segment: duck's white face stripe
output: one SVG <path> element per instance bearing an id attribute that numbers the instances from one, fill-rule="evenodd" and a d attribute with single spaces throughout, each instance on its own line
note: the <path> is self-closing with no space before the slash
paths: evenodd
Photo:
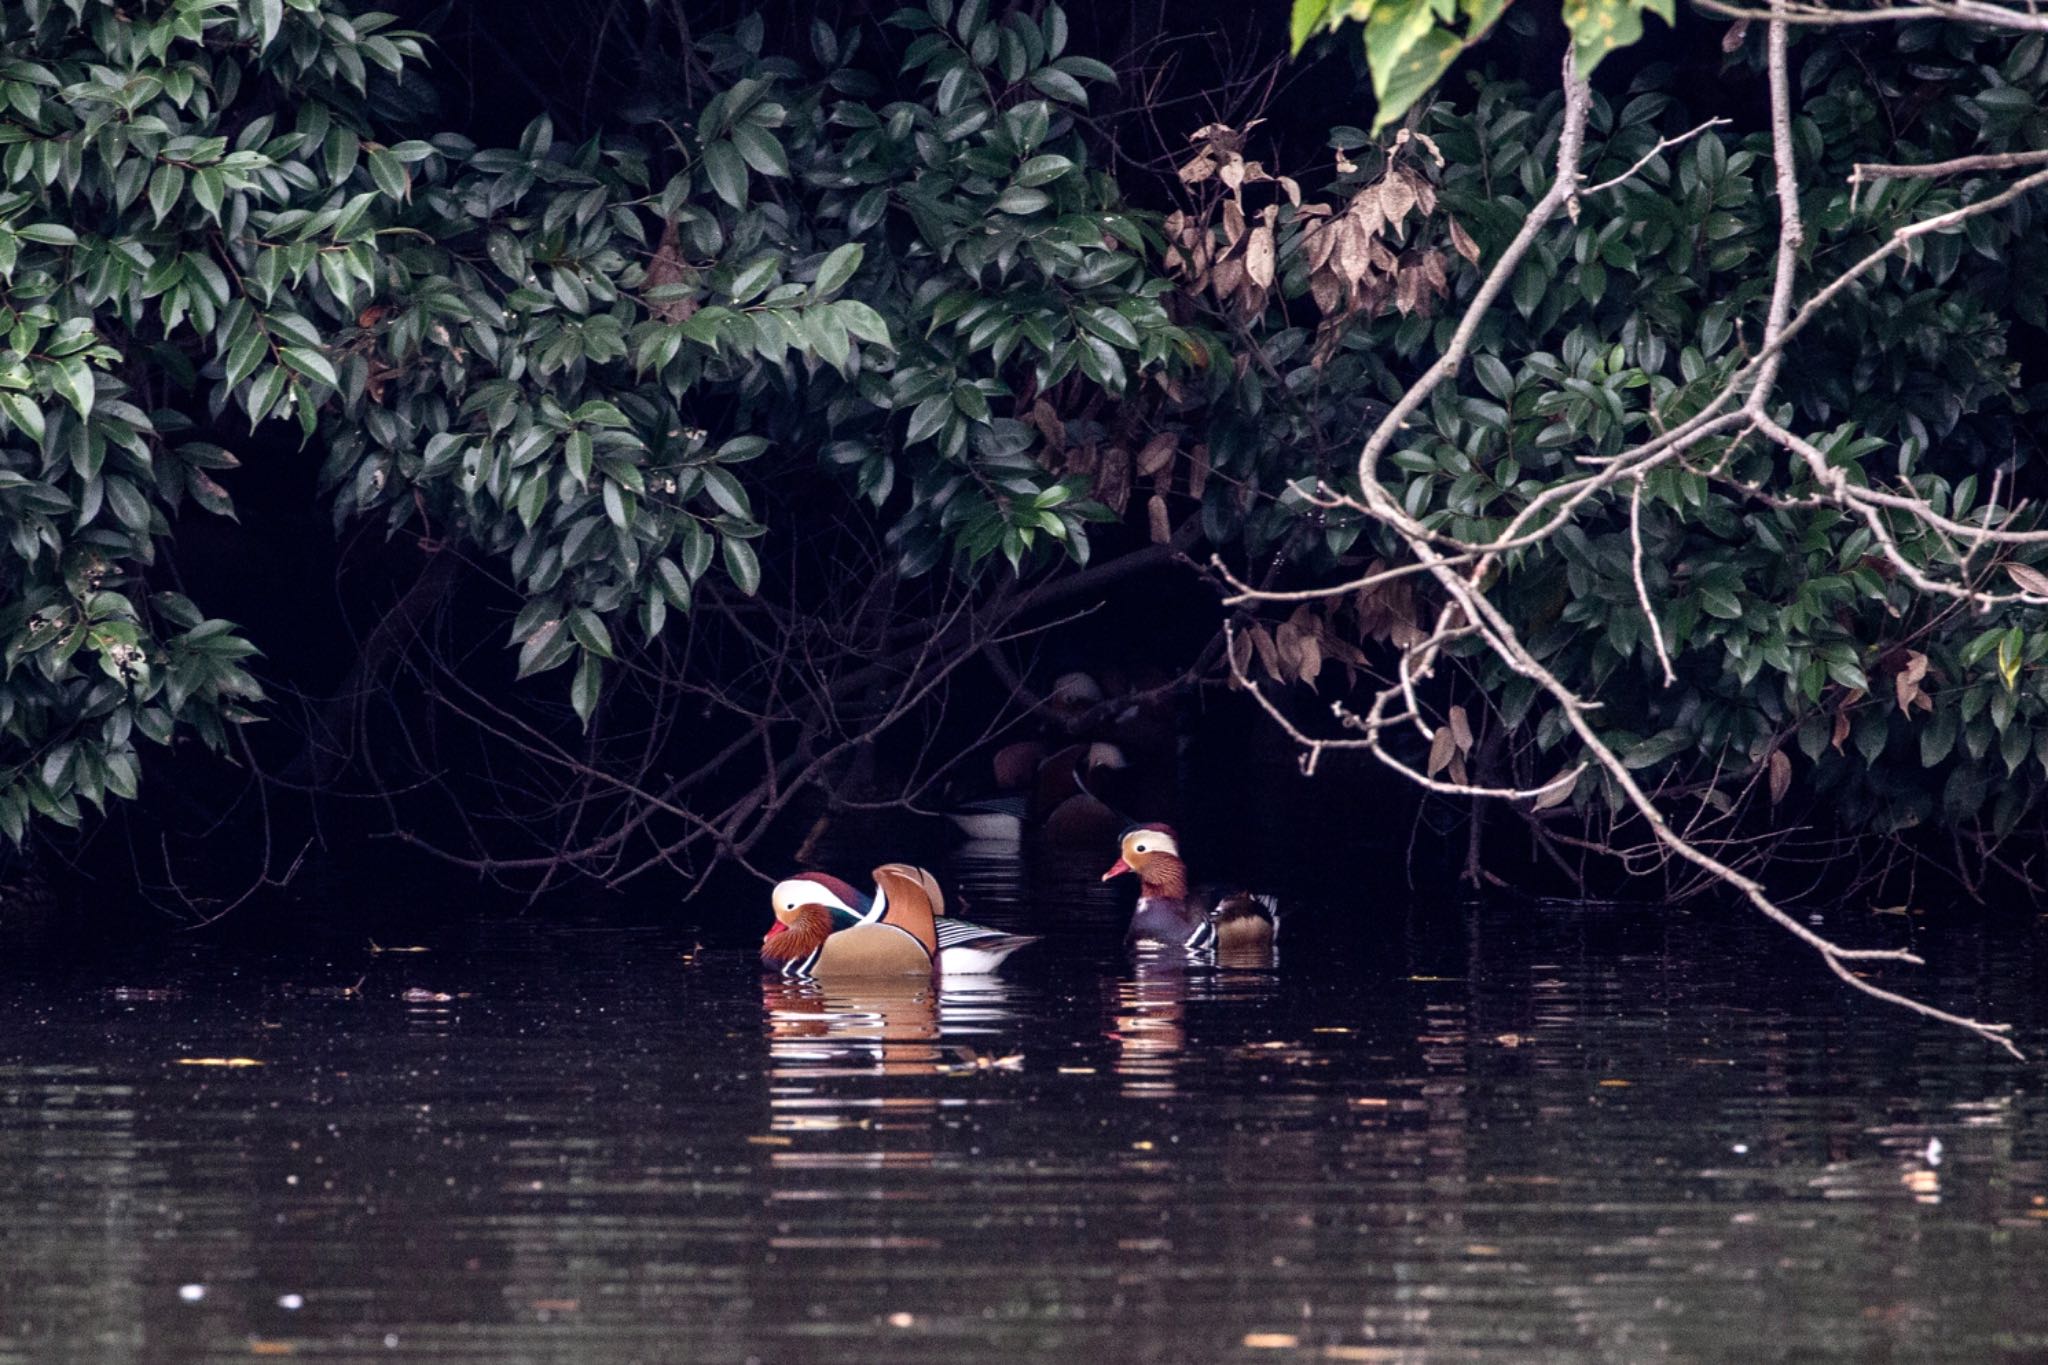
<path id="1" fill-rule="evenodd" d="M 837 894 L 819 882 L 806 878 L 794 878 L 777 883 L 771 894 L 772 907 L 779 913 L 792 913 L 799 907 L 805 905 L 819 905 L 858 914 L 856 908 L 849 905 Z"/>
<path id="2" fill-rule="evenodd" d="M 1128 845 L 1131 852 L 1146 855 L 1163 853 L 1178 857 L 1178 849 L 1173 837 L 1161 831 L 1151 830 L 1141 830 L 1129 836 Z"/>

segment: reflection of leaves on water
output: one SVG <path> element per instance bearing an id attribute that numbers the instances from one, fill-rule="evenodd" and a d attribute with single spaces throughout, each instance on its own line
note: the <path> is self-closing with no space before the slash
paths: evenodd
<path id="1" fill-rule="evenodd" d="M 266 1065 L 260 1060 L 244 1057 L 201 1057 L 176 1059 L 175 1064 L 185 1066 L 231 1068 L 248 1068 Z"/>

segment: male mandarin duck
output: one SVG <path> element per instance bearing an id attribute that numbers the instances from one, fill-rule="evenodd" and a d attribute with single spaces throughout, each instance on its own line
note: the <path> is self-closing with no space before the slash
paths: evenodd
<path id="1" fill-rule="evenodd" d="M 777 884 L 770 896 L 776 921 L 764 938 L 761 953 L 764 966 L 788 977 L 803 978 L 931 975 L 935 967 L 942 973 L 960 975 L 993 973 L 1010 954 L 1037 940 L 1034 936 L 1012 935 L 945 915 L 944 896 L 935 878 L 923 869 L 899 862 L 874 869 L 876 893 L 870 897 L 828 873 L 805 873 Z"/>
<path id="2" fill-rule="evenodd" d="M 1194 950 L 1267 947 L 1276 941 L 1280 916 L 1276 897 L 1243 889 L 1206 887 L 1190 891 L 1175 832 L 1169 825 L 1156 823 L 1131 826 L 1119 837 L 1120 857 L 1101 877 L 1105 882 L 1125 873 L 1135 873 L 1140 879 L 1140 894 L 1127 937 L 1132 940 L 1164 943 Z"/>

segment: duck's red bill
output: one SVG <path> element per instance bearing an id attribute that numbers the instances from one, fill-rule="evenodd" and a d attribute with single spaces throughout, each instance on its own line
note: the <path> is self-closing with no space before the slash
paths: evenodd
<path id="1" fill-rule="evenodd" d="M 1125 873 L 1134 871 L 1124 859 L 1120 857 L 1102 876 L 1101 880 L 1106 881 Z"/>
<path id="2" fill-rule="evenodd" d="M 765 943 L 771 940 L 777 935 L 787 931 L 788 926 L 778 919 L 771 926 L 764 935 L 763 942 Z"/>

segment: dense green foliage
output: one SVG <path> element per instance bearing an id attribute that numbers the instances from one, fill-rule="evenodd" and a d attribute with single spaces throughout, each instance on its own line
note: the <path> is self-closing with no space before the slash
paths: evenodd
<path id="1" fill-rule="evenodd" d="M 1459 56 L 1485 38 L 1508 8 L 1509 0 L 1308 0 L 1291 0 L 1291 34 L 1296 52 L 1317 32 L 1342 29 L 1349 21 L 1359 23 L 1377 106 L 1373 127 L 1378 132 L 1407 112 L 1433 88 Z M 1565 0 L 1561 14 L 1571 37 L 1574 62 L 1580 75 L 1589 76 L 1604 57 L 1643 38 L 1643 14 L 1653 14 L 1669 25 L 1675 20 L 1672 0 Z"/>
<path id="2" fill-rule="evenodd" d="M 1129 205 L 1088 110 L 1115 73 L 1068 46 L 1059 7 L 932 3 L 872 28 L 815 28 L 808 53 L 768 52 L 759 20 L 692 45 L 697 78 L 632 126 L 571 143 L 543 119 L 503 149 L 423 126 L 405 91 L 428 77 L 421 38 L 335 0 L 24 1 L 0 11 L 0 263 L 8 329 L 0 356 L 1 829 L 136 791 L 136 742 L 188 731 L 217 746 L 263 694 L 246 667 L 255 645 L 172 590 L 159 568 L 179 515 L 229 515 L 234 449 L 257 423 L 295 423 L 344 523 L 359 520 L 488 562 L 523 602 L 510 626 L 521 676 L 564 667 L 579 717 L 602 705 L 609 665 L 693 611 L 758 592 L 779 563 L 762 492 L 791 469 L 830 472 L 849 512 L 884 526 L 902 574 L 1026 575 L 1089 559 L 1092 523 L 1127 520 L 1159 540 L 1197 533 L 1236 563 L 1309 585 L 1400 553 L 1392 537 L 1307 497 L 1318 478 L 1342 486 L 1373 416 L 1445 344 L 1452 314 L 1552 175 L 1559 97 L 1484 73 L 1454 80 L 1395 134 L 1336 128 L 1329 161 L 1285 177 L 1259 164 L 1258 130 L 1200 129 L 1176 213 Z M 1725 803 L 1762 773 L 1835 801 L 1856 826 L 2019 821 L 2048 773 L 2048 635 L 2017 609 L 1990 620 L 1918 596 L 1870 554 L 1869 531 L 1806 501 L 1805 475 L 1762 445 L 1719 442 L 1655 472 L 1644 491 L 1645 569 L 1681 679 L 1664 688 L 1630 574 L 1628 490 L 1590 500 L 1564 534 L 1508 564 L 1495 596 L 1554 670 L 1602 703 L 1601 724 L 1634 766 L 1699 777 Z M 1553 224 L 1480 334 L 1476 359 L 1400 439 L 1385 474 L 1407 508 L 1462 538 L 1488 535 L 1543 488 L 1692 411 L 1755 343 L 1776 227 L 1767 136 L 1716 128 Z M 1936 508 L 1966 519 L 2039 483 L 2033 390 L 2016 352 L 2041 345 L 2048 243 L 2027 200 L 1926 241 L 1846 295 L 1801 342 L 1781 385 L 1786 416 L 1860 480 L 1908 479 Z M 1994 192 L 1996 176 L 1847 185 L 1850 165 L 2048 145 L 2044 43 L 1927 24 L 1808 39 L 1797 81 L 1809 269 L 1825 273 L 1911 219 Z M 1269 673 L 1326 686 L 1411 627 L 1421 606 L 1405 584 L 1248 634 Z M 1644 67 L 1597 95 L 1585 171 L 1598 182 L 1720 108 L 1698 93 L 1715 58 Z M 1570 758 L 1564 729 L 1524 682 L 1475 654 L 1472 681 L 1511 742 L 1489 761 L 1526 781 Z M 1437 65 L 1403 100 L 1388 83 L 1403 54 L 1371 53 L 1378 11 L 1362 16 L 1384 124 L 1495 18 L 1476 9 L 1442 42 L 1398 25 Z M 1755 39 L 1726 58 L 1722 89 L 1756 88 Z M 1951 565 L 1958 549 L 1900 525 L 1909 554 Z M 1295 35 L 1353 12 L 1325 5 Z"/>

